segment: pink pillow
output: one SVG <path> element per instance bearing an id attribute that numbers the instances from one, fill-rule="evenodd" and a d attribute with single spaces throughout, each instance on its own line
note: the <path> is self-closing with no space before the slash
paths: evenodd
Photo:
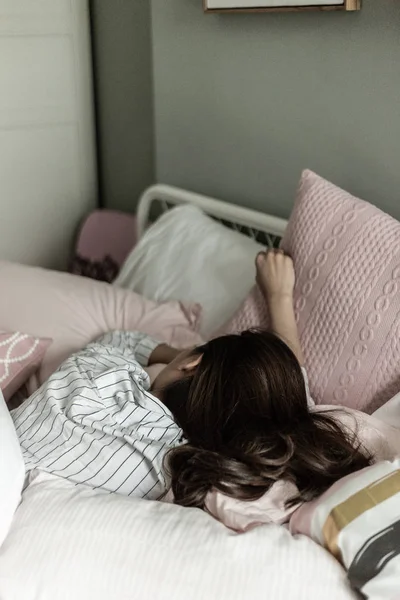
<path id="1" fill-rule="evenodd" d="M 219 330 L 213 335 L 214 338 L 223 335 L 238 333 L 253 328 L 262 328 L 267 329 L 269 326 L 269 322 L 268 313 L 265 300 L 257 285 L 255 285 L 240 307 L 230 320 Z"/>
<path id="2" fill-rule="evenodd" d="M 370 204 L 354 197 L 310 171 L 302 173 L 295 206 L 281 246 L 294 258 L 296 273 L 295 302 L 296 315 L 309 378 L 311 395 L 317 403 L 342 405 L 372 413 L 400 389 L 400 310 L 397 302 L 400 279 L 400 223 Z M 234 317 L 233 324 L 245 329 L 265 323 L 265 308 L 248 298 L 238 315 Z M 225 331 L 233 330 L 231 321 Z"/>
<path id="3" fill-rule="evenodd" d="M 209 512 L 228 527 L 240 532 L 244 532 L 262 524 L 271 523 L 285 523 L 296 508 L 286 508 L 286 501 L 295 496 L 298 490 L 295 485 L 288 481 L 279 480 L 259 499 L 255 501 L 243 501 L 228 497 L 218 492 L 214 491 L 207 495 L 206 505 Z M 386 422 L 382 419 L 398 412 L 400 399 L 395 395 L 382 410 L 381 409 L 371 416 L 355 410 L 322 406 L 313 407 L 311 412 L 325 412 L 330 409 L 334 413 L 335 419 L 346 431 L 357 431 L 357 437 L 363 448 L 373 456 L 375 461 L 383 461 L 396 459 L 400 451 L 400 431 L 392 422 Z"/>
<path id="4" fill-rule="evenodd" d="M 184 347 L 201 343 L 201 339 L 197 331 L 200 313 L 199 305 L 183 306 L 177 301 L 160 304 L 146 299 L 128 290 L 82 277 L 6 262 L 0 262 L 0 280 L 5 282 L 0 297 L 0 330 L 9 331 L 23 331 L 33 335 L 53 339 L 36 377 L 32 377 L 29 382 L 28 390 L 31 394 L 70 354 L 80 349 L 104 332 L 121 329 L 142 331 L 176 347 Z"/>
<path id="5" fill-rule="evenodd" d="M 12 333 L 0 332 L 0 387 L 7 402 L 25 383 L 28 379 L 39 367 L 47 349 L 51 342 L 49 339 L 43 339 L 18 332 Z"/>

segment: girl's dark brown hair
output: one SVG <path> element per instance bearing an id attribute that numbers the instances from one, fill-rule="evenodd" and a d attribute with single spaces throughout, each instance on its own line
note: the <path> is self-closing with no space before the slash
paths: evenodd
<path id="1" fill-rule="evenodd" d="M 244 500 L 258 500 L 277 480 L 285 480 L 296 484 L 299 493 L 287 502 L 288 507 L 314 499 L 345 475 L 368 466 L 371 459 L 357 441 L 356 434 L 345 431 L 329 412 L 309 412 L 304 379 L 298 360 L 288 346 L 271 332 L 248 331 L 238 335 L 231 335 L 215 339 L 193 352 L 202 356 L 200 363 L 189 376 L 169 386 L 164 390 L 163 401 L 170 409 L 189 442 L 168 452 L 166 465 L 170 475 L 175 502 L 179 505 L 204 508 L 208 491 L 215 490 L 234 498 Z"/>

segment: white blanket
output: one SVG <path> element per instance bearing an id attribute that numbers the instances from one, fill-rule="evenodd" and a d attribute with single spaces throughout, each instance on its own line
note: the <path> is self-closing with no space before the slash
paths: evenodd
<path id="1" fill-rule="evenodd" d="M 235 534 L 200 510 L 96 492 L 43 472 L 27 487 L 9 536 L 0 550 L 0 600 L 255 600 L 355 600 L 346 582 L 345 572 L 330 555 L 305 536 L 293 538 L 284 527 L 273 525 L 262 526 L 246 534 Z"/>

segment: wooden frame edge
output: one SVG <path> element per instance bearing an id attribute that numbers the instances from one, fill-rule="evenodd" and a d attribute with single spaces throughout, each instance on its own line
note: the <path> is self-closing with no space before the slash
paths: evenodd
<path id="1" fill-rule="evenodd" d="M 352 12 L 361 10 L 361 0 L 344 0 L 344 5 L 330 5 L 312 6 L 308 5 L 296 7 L 288 6 L 264 8 L 260 7 L 250 8 L 229 8 L 211 9 L 207 7 L 207 0 L 203 0 L 203 6 L 204 12 L 209 14 L 238 13 L 266 13 L 289 12 L 301 12 L 322 11 L 326 12 L 341 11 Z"/>
<path id="2" fill-rule="evenodd" d="M 356 11 L 361 10 L 361 0 L 345 0 L 345 10 L 348 11 Z"/>

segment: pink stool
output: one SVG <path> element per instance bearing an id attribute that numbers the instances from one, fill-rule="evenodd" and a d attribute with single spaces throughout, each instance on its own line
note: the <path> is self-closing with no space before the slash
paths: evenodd
<path id="1" fill-rule="evenodd" d="M 97 210 L 90 214 L 83 224 L 79 233 L 75 253 L 69 269 L 72 273 L 89 277 L 100 280 L 111 282 L 115 279 L 122 265 L 137 241 L 136 230 L 136 216 L 112 210 Z"/>

